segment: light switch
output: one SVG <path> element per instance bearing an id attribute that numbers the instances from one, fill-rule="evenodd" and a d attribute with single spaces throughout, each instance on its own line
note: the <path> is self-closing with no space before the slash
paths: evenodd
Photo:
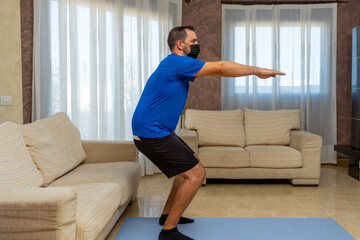
<path id="1" fill-rule="evenodd" d="M 0 105 L 3 105 L 7 106 L 12 105 L 12 97 L 10 96 L 1 96 Z"/>

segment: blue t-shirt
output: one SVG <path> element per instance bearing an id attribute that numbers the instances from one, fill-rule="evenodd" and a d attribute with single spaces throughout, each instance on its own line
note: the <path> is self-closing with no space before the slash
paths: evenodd
<path id="1" fill-rule="evenodd" d="M 204 66 L 205 62 L 185 56 L 171 54 L 162 60 L 158 67 L 149 78 L 146 84 L 132 118 L 132 127 L 133 135 L 148 138 L 157 138 L 166 136 L 173 133 L 177 125 L 180 116 L 182 112 L 187 98 L 189 87 L 189 81 L 194 81 L 194 75 Z"/>

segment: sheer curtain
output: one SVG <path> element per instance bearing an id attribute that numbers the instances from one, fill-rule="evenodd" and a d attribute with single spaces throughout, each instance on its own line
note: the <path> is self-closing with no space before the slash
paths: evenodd
<path id="1" fill-rule="evenodd" d="M 280 70 L 288 74 L 285 76 L 263 80 L 253 76 L 238 78 L 222 78 L 222 110 L 228 110 L 247 107 L 251 109 L 266 110 L 289 109 L 301 109 L 301 129 L 323 136 L 322 163 L 336 163 L 336 154 L 333 150 L 333 146 L 336 142 L 336 40 L 337 4 L 319 4 L 317 5 L 275 5 L 271 6 L 265 5 L 244 6 L 238 5 L 223 5 L 222 39 L 223 43 L 222 49 L 223 59 L 249 65 Z"/>
<path id="2" fill-rule="evenodd" d="M 170 53 L 167 44 L 167 36 L 171 28 L 181 24 L 181 0 L 34 0 L 34 83 L 33 120 L 44 118 L 58 112 L 66 112 L 80 131 L 83 139 L 100 140 L 132 140 L 131 118 L 146 82 L 161 60 Z M 151 174 L 158 170 L 152 163 L 141 156 L 139 160 L 146 174 Z"/>

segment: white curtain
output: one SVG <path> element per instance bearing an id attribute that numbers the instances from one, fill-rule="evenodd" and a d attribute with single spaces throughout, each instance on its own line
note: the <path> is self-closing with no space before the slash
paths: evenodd
<path id="1" fill-rule="evenodd" d="M 332 149 L 336 142 L 336 40 L 337 4 L 319 4 L 317 5 L 256 5 L 252 6 L 230 5 L 223 5 L 222 38 L 222 49 L 223 59 L 254 66 L 275 69 L 285 72 L 286 76 L 263 80 L 253 76 L 238 78 L 222 78 L 222 110 L 245 108 L 264 110 L 291 109 L 301 109 L 301 129 L 323 136 L 322 163 L 336 163 L 336 152 Z"/>
<path id="2" fill-rule="evenodd" d="M 125 140 L 132 141 L 131 119 L 147 79 L 156 68 L 161 60 L 170 54 L 167 44 L 167 36 L 171 28 L 181 24 L 181 0 L 34 0 L 34 78 L 33 120 L 44 118 L 58 112 L 66 112 L 80 131 L 83 139 L 98 140 Z M 158 170 L 152 163 L 141 156 L 140 162 L 146 175 Z"/>

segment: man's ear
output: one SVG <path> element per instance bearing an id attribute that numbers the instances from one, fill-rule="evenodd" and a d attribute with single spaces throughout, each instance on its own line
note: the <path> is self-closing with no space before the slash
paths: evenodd
<path id="1" fill-rule="evenodd" d="M 183 42 L 180 40 L 179 39 L 176 43 L 176 47 L 180 50 L 183 50 L 183 47 L 181 43 Z"/>

